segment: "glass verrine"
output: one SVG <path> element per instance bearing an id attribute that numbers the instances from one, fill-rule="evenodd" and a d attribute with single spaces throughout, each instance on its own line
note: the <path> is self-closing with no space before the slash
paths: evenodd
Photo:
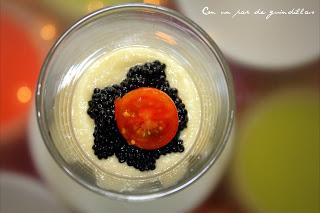
<path id="1" fill-rule="evenodd" d="M 50 51 L 42 68 L 38 84 L 36 98 L 36 110 L 39 127 L 44 141 L 49 151 L 60 167 L 76 181 L 94 191 L 109 197 L 134 201 L 141 200 L 150 200 L 169 195 L 186 187 L 202 176 L 210 167 L 215 165 L 229 138 L 234 118 L 234 99 L 232 81 L 228 68 L 219 49 L 210 37 L 197 25 L 187 18 L 172 10 L 158 6 L 142 4 L 125 4 L 102 9 L 87 16 L 80 20 L 62 35 Z M 198 116 L 199 126 L 194 133 L 195 137 L 193 145 L 184 158 L 163 172 L 140 178 L 133 178 L 107 172 L 102 169 L 83 152 L 74 133 L 72 118 L 74 116 L 72 107 L 74 90 L 79 80 L 92 64 L 104 55 L 108 54 L 115 50 L 128 47 L 142 47 L 158 50 L 173 58 L 183 66 L 195 85 L 200 107 Z"/>

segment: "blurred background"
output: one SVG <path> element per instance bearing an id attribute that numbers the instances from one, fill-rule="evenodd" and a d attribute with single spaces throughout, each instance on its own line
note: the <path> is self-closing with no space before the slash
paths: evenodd
<path id="1" fill-rule="evenodd" d="M 237 119 L 232 158 L 225 174 L 215 191 L 191 212 L 196 213 L 266 212 L 285 213 L 299 212 L 314 213 L 320 212 L 320 179 L 319 175 L 320 163 L 319 154 L 320 132 L 320 4 L 318 0 L 299 1 L 295 0 L 272 1 L 262 0 L 234 0 L 216 1 L 202 0 L 198 1 L 184 0 L 173 1 L 167 0 L 123 1 L 113 0 L 1 0 L 0 29 L 0 62 L 1 66 L 0 91 L 0 184 L 0 211 L 8 202 L 19 203 L 41 201 L 59 210 L 59 203 L 42 178 L 33 159 L 28 136 L 28 122 L 37 78 L 42 63 L 49 49 L 58 37 L 79 18 L 93 11 L 103 7 L 126 2 L 142 2 L 162 5 L 178 11 L 186 15 L 206 30 L 221 49 L 227 59 L 234 79 L 237 107 Z M 314 15 L 275 15 L 268 19 L 264 16 L 251 14 L 257 10 L 287 11 L 300 9 L 299 14 L 301 9 L 315 11 Z M 21 191 L 27 192 L 25 199 L 10 201 L 10 197 Z M 250 15 L 238 15 L 231 17 L 238 9 L 245 11 L 250 10 Z M 204 8 L 215 13 L 210 15 L 204 15 Z M 220 11 L 230 11 L 231 15 L 221 15 Z"/>

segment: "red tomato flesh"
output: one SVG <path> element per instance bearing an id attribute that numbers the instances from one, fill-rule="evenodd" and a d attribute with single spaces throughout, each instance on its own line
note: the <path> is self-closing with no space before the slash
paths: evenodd
<path id="1" fill-rule="evenodd" d="M 118 129 L 122 135 L 130 145 L 133 145 L 143 149 L 149 150 L 161 148 L 170 142 L 176 134 L 178 129 L 178 114 L 176 106 L 170 97 L 165 93 L 160 90 L 154 88 L 142 87 L 129 92 L 121 98 L 116 99 L 115 104 L 115 117 Z"/>

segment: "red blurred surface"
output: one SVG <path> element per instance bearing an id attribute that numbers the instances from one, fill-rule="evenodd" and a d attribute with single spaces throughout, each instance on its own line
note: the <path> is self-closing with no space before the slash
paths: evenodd
<path id="1" fill-rule="evenodd" d="M 26 139 L 27 131 L 27 119 L 32 99 L 31 95 L 34 90 L 38 74 L 42 63 L 40 54 L 29 30 L 21 21 L 12 14 L 3 12 L 0 16 L 0 63 L 0 104 L 0 169 L 14 171 L 38 177 L 36 170 L 33 164 Z"/>
<path id="2" fill-rule="evenodd" d="M 0 113 L 0 122 L 4 124 L 8 124 L 13 121 L 16 120 L 24 115 L 28 109 L 30 104 L 31 98 L 25 97 L 25 100 L 19 100 L 17 95 L 19 88 L 26 87 L 30 89 L 30 91 L 34 91 L 35 84 L 41 64 L 40 58 L 39 54 L 28 33 L 23 27 L 23 26 L 11 17 L 4 15 L 0 15 L 1 39 L 1 63 L 0 67 L 1 71 L 0 92 L 0 100 L 1 104 Z"/>

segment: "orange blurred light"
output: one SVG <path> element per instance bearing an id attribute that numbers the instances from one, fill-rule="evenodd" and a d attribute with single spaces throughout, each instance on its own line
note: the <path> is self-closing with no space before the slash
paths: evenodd
<path id="1" fill-rule="evenodd" d="M 87 6 L 87 11 L 90 12 L 97 10 L 103 7 L 104 5 L 102 1 L 97 0 L 93 0 L 92 2 L 91 0 Z"/>
<path id="2" fill-rule="evenodd" d="M 17 92 L 17 97 L 18 101 L 22 103 L 26 103 L 29 102 L 32 96 L 32 93 L 30 88 L 25 86 L 23 86 L 19 88 Z"/>
<path id="3" fill-rule="evenodd" d="M 144 3 L 154 4 L 156 5 L 160 5 L 165 1 L 161 0 L 144 0 Z"/>
<path id="4" fill-rule="evenodd" d="M 156 36 L 165 42 L 172 45 L 176 45 L 177 43 L 174 38 L 173 38 L 169 35 L 165 33 L 159 31 L 155 33 Z"/>
<path id="5" fill-rule="evenodd" d="M 43 26 L 40 31 L 40 35 L 43 40 L 49 41 L 55 38 L 56 34 L 56 27 L 52 24 L 47 24 Z"/>

